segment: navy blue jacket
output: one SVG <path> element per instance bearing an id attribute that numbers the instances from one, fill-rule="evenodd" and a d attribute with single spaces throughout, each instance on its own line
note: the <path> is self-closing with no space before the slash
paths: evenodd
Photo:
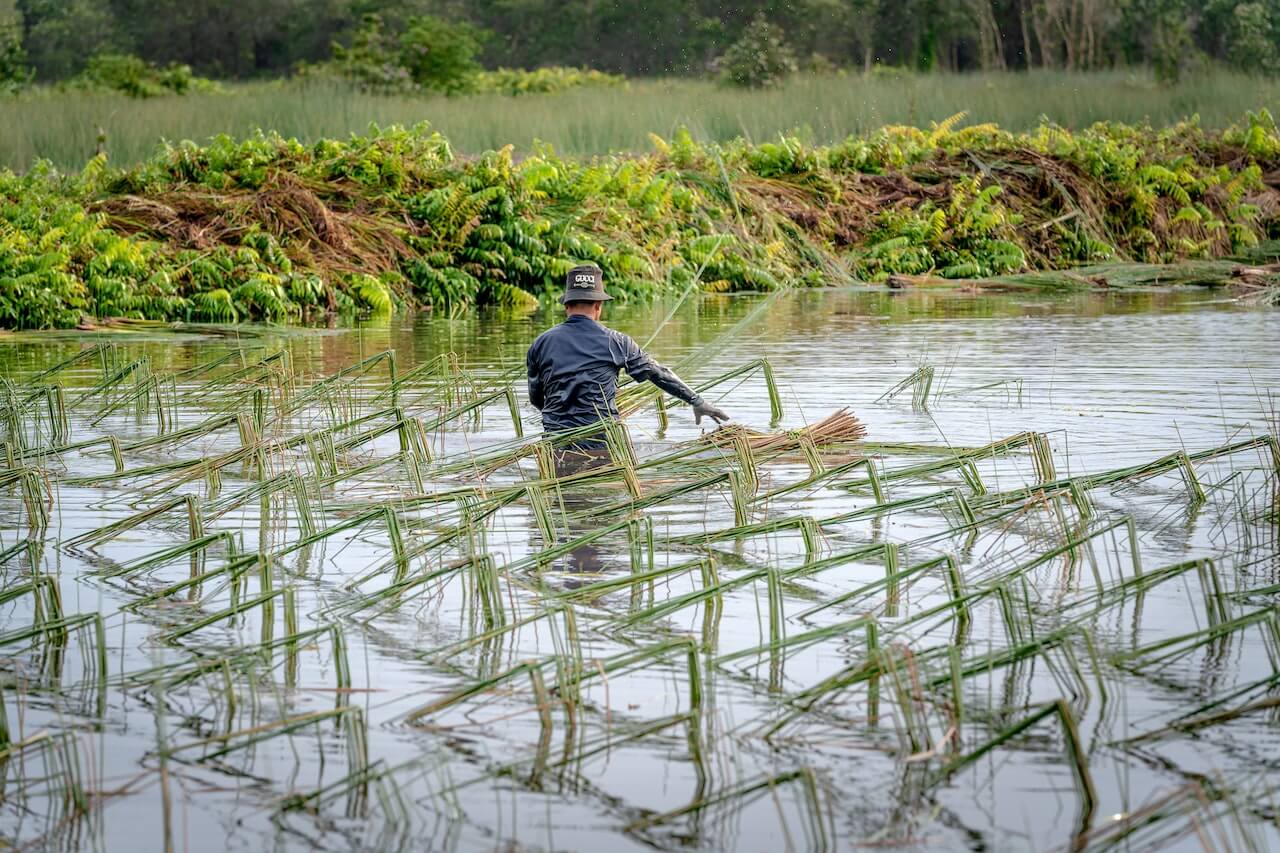
<path id="1" fill-rule="evenodd" d="M 691 406 L 701 401 L 698 395 L 669 370 L 643 351 L 632 338 L 583 315 L 571 315 L 563 322 L 540 335 L 528 349 L 527 364 L 530 402 L 541 411 L 544 431 L 565 431 L 592 424 L 608 417 L 617 417 L 616 394 L 619 370 L 624 370 L 636 382 L 648 381 Z"/>

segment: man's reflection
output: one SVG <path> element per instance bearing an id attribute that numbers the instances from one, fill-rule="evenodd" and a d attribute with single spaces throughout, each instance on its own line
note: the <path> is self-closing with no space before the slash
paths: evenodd
<path id="1" fill-rule="evenodd" d="M 583 536 L 595 529 L 596 525 L 579 517 L 587 510 L 606 503 L 610 498 L 586 482 L 560 483 L 559 490 L 566 517 L 566 536 L 570 540 Z M 608 466 L 612 461 L 607 447 L 584 443 L 554 451 L 555 472 L 558 479 Z M 563 570 L 572 576 L 603 573 L 605 566 L 602 549 L 596 543 L 586 543 L 572 550 L 564 557 Z M 591 581 L 579 578 L 565 578 L 565 589 L 576 589 Z"/>

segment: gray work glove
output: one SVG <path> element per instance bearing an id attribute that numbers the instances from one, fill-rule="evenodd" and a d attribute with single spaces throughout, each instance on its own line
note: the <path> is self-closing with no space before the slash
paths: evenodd
<path id="1" fill-rule="evenodd" d="M 722 410 L 707 402 L 701 398 L 697 398 L 692 404 L 693 413 L 695 418 L 695 424 L 700 425 L 701 421 L 704 416 L 712 418 L 717 424 L 724 423 L 730 420 L 730 416 Z"/>

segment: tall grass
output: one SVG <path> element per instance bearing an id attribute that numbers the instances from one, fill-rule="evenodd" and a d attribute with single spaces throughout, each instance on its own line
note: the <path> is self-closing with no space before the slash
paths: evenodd
<path id="1" fill-rule="evenodd" d="M 382 125 L 430 122 L 465 153 L 511 145 L 526 152 L 538 141 L 549 143 L 562 153 L 580 155 L 647 150 L 649 132 L 667 136 L 683 125 L 700 141 L 724 141 L 741 135 L 759 142 L 793 130 L 814 143 L 828 143 L 887 124 L 926 125 L 965 110 L 971 122 L 995 122 L 1011 130 L 1027 129 L 1045 118 L 1073 129 L 1101 120 L 1166 124 L 1198 114 L 1206 126 L 1217 127 L 1238 119 L 1247 110 L 1280 105 L 1280 81 L 1217 71 L 1164 87 L 1139 70 L 1089 73 L 1060 72 L 801 77 L 769 92 L 729 90 L 706 80 L 634 80 L 627 89 L 582 88 L 554 95 L 526 96 L 481 95 L 461 98 L 372 96 L 327 84 L 260 83 L 231 87 L 228 93 L 137 100 L 115 95 L 45 91 L 0 102 L 0 166 L 23 171 L 41 157 L 64 169 L 78 168 L 96 152 L 101 132 L 112 161 L 118 165 L 136 163 L 152 153 L 162 139 L 202 141 L 221 132 L 244 137 L 260 127 L 307 141 L 364 131 L 372 121 Z"/>

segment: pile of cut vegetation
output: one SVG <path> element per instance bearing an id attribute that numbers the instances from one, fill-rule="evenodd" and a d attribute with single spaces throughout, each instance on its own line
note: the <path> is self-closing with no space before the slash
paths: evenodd
<path id="1" fill-rule="evenodd" d="M 892 274 L 967 279 L 1113 262 L 1164 263 L 1229 256 L 1280 234 L 1280 131 L 1265 111 L 1218 133 L 1187 122 L 1163 130 L 1103 123 L 1075 133 L 1050 125 L 1017 135 L 988 124 L 958 129 L 959 117 L 931 128 L 890 127 L 828 147 L 808 147 L 792 137 L 761 144 L 701 145 L 683 131 L 670 141 L 655 137 L 652 154 L 569 160 L 546 148 L 518 160 L 510 147 L 473 157 L 457 157 L 445 138 L 426 127 L 374 129 L 366 136 L 307 144 L 273 135 L 170 145 L 137 169 L 114 170 L 99 156 L 75 176 L 40 167 L 26 175 L 0 174 L 0 324 L 13 328 L 72 327 L 86 315 L 209 321 L 300 319 L 316 313 L 388 312 L 397 307 L 451 307 L 487 303 L 525 308 L 559 289 L 565 271 L 580 262 L 603 266 L 612 291 L 624 298 L 690 290 L 733 291 L 885 280 Z"/>

